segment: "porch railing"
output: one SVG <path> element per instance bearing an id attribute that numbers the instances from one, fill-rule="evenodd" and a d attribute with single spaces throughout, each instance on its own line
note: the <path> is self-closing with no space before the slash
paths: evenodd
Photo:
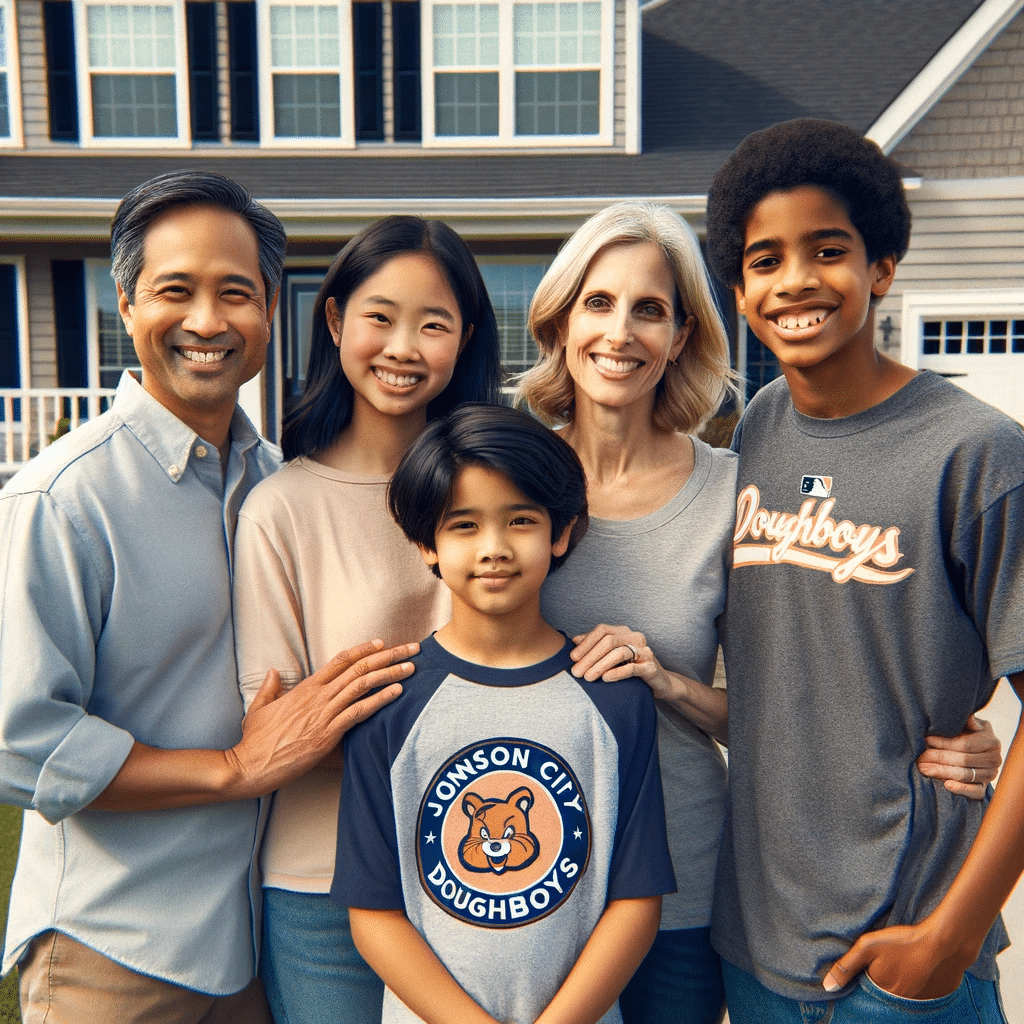
<path id="1" fill-rule="evenodd" d="M 114 389 L 98 388 L 0 388 L 0 475 L 9 476 L 56 438 L 109 408 L 114 395 Z"/>

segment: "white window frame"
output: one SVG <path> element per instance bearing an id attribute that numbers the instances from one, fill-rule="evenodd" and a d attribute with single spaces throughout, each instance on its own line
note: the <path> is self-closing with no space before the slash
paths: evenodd
<path id="1" fill-rule="evenodd" d="M 1005 361 L 1016 368 L 1024 365 L 1024 353 L 962 353 L 955 355 L 942 353 L 938 356 L 925 356 L 921 350 L 921 341 L 924 322 L 928 320 L 959 320 L 1024 319 L 1024 289 L 978 289 L 959 291 L 927 292 L 906 291 L 903 296 L 901 343 L 901 362 L 915 369 L 930 368 L 931 360 L 940 360 L 943 372 L 969 372 L 977 367 L 979 359 L 984 357 L 989 366 Z"/>
<path id="2" fill-rule="evenodd" d="M 74 4 L 75 20 L 75 39 L 80 135 L 82 147 L 146 149 L 184 148 L 191 145 L 191 115 L 188 83 L 189 79 L 185 41 L 187 37 L 184 0 L 117 0 L 116 4 L 109 0 L 80 0 Z M 175 31 L 175 88 L 177 136 L 94 136 L 93 101 L 91 82 L 92 69 L 89 60 L 88 8 L 104 6 L 153 7 L 170 7 L 173 12 Z M 105 73 L 111 69 L 98 68 L 96 73 Z"/>
<path id="3" fill-rule="evenodd" d="M 16 309 L 15 313 L 18 344 L 18 364 L 21 389 L 32 387 L 31 374 L 31 354 L 29 334 L 29 316 L 25 257 L 18 255 L 1 255 L 0 264 L 13 266 L 15 270 Z"/>
<path id="4" fill-rule="evenodd" d="M 9 125 L 9 135 L 0 136 L 0 148 L 23 147 L 24 142 L 23 133 L 17 17 L 13 0 L 0 0 L 0 11 L 3 15 L 5 47 L 3 61 L 0 65 L 6 78 L 6 83 Z"/>
<path id="5" fill-rule="evenodd" d="M 109 278 L 111 265 L 109 260 L 97 259 L 85 259 L 85 270 L 86 329 L 88 384 L 90 388 L 104 387 L 100 380 L 100 353 L 99 332 L 97 320 L 98 302 L 97 275 Z M 141 367 L 136 364 L 125 368 L 141 371 Z"/>
<path id="6" fill-rule="evenodd" d="M 274 2 L 270 0 L 260 0 L 257 5 L 257 20 L 258 86 L 261 147 L 280 149 L 314 148 L 355 148 L 354 73 L 351 2 L 340 3 L 335 0 L 293 0 L 289 2 Z M 341 131 L 338 137 L 310 136 L 295 136 L 279 137 L 275 135 L 273 100 L 273 76 L 276 70 L 288 73 L 288 69 L 276 69 L 272 66 L 270 10 L 271 6 L 306 6 L 335 8 L 338 14 L 339 88 Z M 310 70 L 295 68 L 298 73 Z"/>
<path id="7" fill-rule="evenodd" d="M 601 0 L 601 26 L 600 65 L 526 65 L 517 68 L 514 58 L 514 7 L 517 0 L 421 0 L 421 6 L 422 144 L 424 148 L 553 148 L 608 147 L 614 140 L 615 65 L 615 0 Z M 467 3 L 495 3 L 499 9 L 499 59 L 497 67 L 476 69 L 480 71 L 497 71 L 499 78 L 499 131 L 497 136 L 440 136 L 435 134 L 435 73 L 474 69 L 435 66 L 433 29 L 435 4 Z M 598 70 L 600 75 L 599 132 L 593 135 L 515 135 L 515 74 L 517 70 L 530 71 L 575 71 Z"/>

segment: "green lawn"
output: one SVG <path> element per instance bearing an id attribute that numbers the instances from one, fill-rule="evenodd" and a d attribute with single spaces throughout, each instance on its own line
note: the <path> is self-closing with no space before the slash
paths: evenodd
<path id="1" fill-rule="evenodd" d="M 0 934 L 4 933 L 6 926 L 8 895 L 16 861 L 21 825 L 21 813 L 20 809 L 0 805 Z M 20 1015 L 17 996 L 17 973 L 13 970 L 0 986 L 0 1024 L 20 1024 Z"/>

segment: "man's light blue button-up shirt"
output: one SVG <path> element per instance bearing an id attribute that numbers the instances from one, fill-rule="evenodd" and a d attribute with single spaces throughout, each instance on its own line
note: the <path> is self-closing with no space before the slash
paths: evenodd
<path id="1" fill-rule="evenodd" d="M 231 543 L 238 509 L 251 488 L 279 464 L 279 451 L 260 439 L 240 409 L 235 411 L 225 480 L 216 446 L 200 438 L 125 373 L 111 409 L 50 446 L 0 490 L 0 801 L 27 807 L 7 929 L 4 970 L 10 969 L 36 934 L 55 928 L 136 971 L 217 996 L 241 990 L 254 974 L 249 872 L 257 818 L 257 801 L 215 804 L 172 811 L 104 812 L 85 809 L 108 786 L 136 741 L 164 749 L 232 747 L 241 737 L 242 704 L 237 685 L 231 614 Z"/>

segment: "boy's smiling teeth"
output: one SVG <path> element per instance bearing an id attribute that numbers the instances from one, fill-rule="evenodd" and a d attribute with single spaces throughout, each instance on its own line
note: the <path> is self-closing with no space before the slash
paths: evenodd
<path id="1" fill-rule="evenodd" d="M 392 386 L 405 387 L 412 386 L 422 379 L 421 376 L 413 374 L 398 374 L 375 367 L 373 370 L 374 374 L 382 381 Z"/>
<path id="2" fill-rule="evenodd" d="M 218 362 L 224 359 L 227 355 L 229 350 L 208 350 L 180 349 L 181 352 L 185 358 L 191 361 L 202 363 L 207 363 Z"/>
<path id="3" fill-rule="evenodd" d="M 775 322 L 784 329 L 791 330 L 802 329 L 819 324 L 829 315 L 830 309 L 814 309 L 792 314 L 782 314 L 775 317 Z"/>
<path id="4" fill-rule="evenodd" d="M 626 373 L 635 369 L 640 365 L 640 361 L 636 360 L 620 360 L 601 354 L 595 354 L 591 357 L 597 365 L 615 372 Z"/>

